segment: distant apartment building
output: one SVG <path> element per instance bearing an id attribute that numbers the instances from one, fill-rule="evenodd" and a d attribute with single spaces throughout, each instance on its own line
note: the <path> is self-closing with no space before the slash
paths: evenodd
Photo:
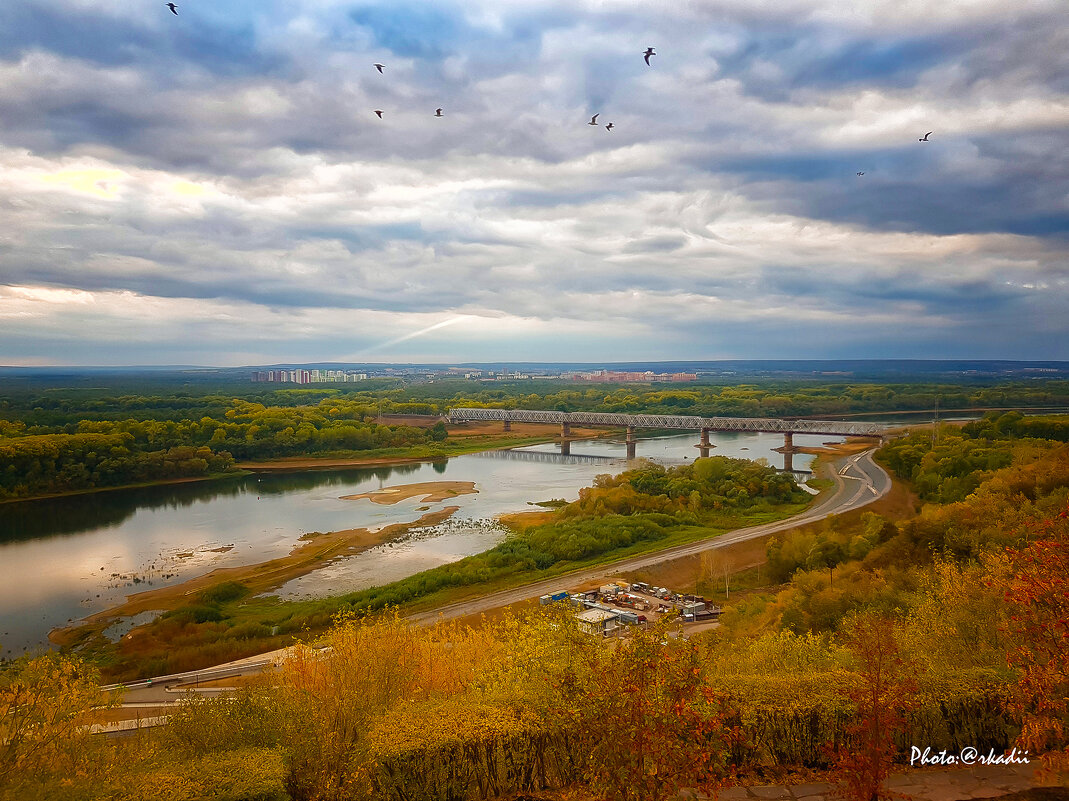
<path id="1" fill-rule="evenodd" d="M 339 383 L 360 381 L 368 379 L 367 373 L 361 373 L 350 371 L 313 369 L 314 370 L 297 369 L 293 370 L 278 370 L 254 371 L 250 381 L 256 382 L 308 384 L 315 383 Z"/>

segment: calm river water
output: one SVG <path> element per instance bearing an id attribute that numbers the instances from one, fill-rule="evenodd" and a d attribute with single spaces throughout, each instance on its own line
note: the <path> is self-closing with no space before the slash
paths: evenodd
<path id="1" fill-rule="evenodd" d="M 552 443 L 511 451 L 464 455 L 436 462 L 400 466 L 272 474 L 0 505 L 0 655 L 9 656 L 45 647 L 49 630 L 120 603 L 127 594 L 180 582 L 216 568 L 261 561 L 289 553 L 303 533 L 377 526 L 419 518 L 418 498 L 383 507 L 367 500 L 345 501 L 338 497 L 387 486 L 437 480 L 475 481 L 478 493 L 427 505 L 434 509 L 453 504 L 461 507 L 451 520 L 403 539 L 338 561 L 282 587 L 277 594 L 289 598 L 329 595 L 387 582 L 491 548 L 506 534 L 492 519 L 499 514 L 532 509 L 529 503 L 557 498 L 571 500 L 599 474 L 625 470 L 623 442 L 608 440 L 573 441 L 571 457 L 563 457 Z M 771 449 L 783 445 L 780 434 L 712 434 L 713 454 L 766 460 L 780 466 L 783 458 Z M 697 433 L 642 439 L 637 455 L 675 464 L 697 456 Z M 817 445 L 837 438 L 824 436 L 795 436 L 795 445 Z M 813 458 L 799 454 L 794 457 L 795 469 L 805 469 Z"/>

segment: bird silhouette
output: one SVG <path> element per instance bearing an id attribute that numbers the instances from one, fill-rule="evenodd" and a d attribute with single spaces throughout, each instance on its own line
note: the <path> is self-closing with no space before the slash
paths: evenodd
<path id="1" fill-rule="evenodd" d="M 379 74 L 384 74 L 384 67 L 385 65 L 379 63 L 375 63 L 373 66 L 381 73 Z"/>
<path id="2" fill-rule="evenodd" d="M 648 47 L 644 54 L 643 53 L 645 62 L 648 67 L 650 64 L 650 57 L 656 55 L 653 47 Z"/>
<path id="3" fill-rule="evenodd" d="M 374 113 L 381 119 L 383 116 L 383 111 L 381 110 L 374 110 Z"/>
<path id="4" fill-rule="evenodd" d="M 443 113 L 443 108 L 437 108 L 435 112 L 435 116 L 437 117 L 441 117 L 443 116 L 442 111 Z"/>
<path id="5" fill-rule="evenodd" d="M 592 115 L 590 122 L 586 124 L 594 126 L 598 125 L 597 121 L 597 117 L 601 114 L 599 113 Z"/>
<path id="6" fill-rule="evenodd" d="M 918 141 L 929 141 L 928 137 L 931 135 L 932 131 L 928 131 L 923 138 L 918 139 Z"/>
<path id="7" fill-rule="evenodd" d="M 608 131 L 611 131 L 614 127 L 614 123 L 610 122 L 605 126 Z"/>
<path id="8" fill-rule="evenodd" d="M 170 10 L 173 14 L 177 16 L 178 14 L 176 5 L 172 1 L 165 4 Z"/>
<path id="9" fill-rule="evenodd" d="M 862 176 L 866 173 L 862 172 L 856 172 L 856 175 L 858 176 Z"/>

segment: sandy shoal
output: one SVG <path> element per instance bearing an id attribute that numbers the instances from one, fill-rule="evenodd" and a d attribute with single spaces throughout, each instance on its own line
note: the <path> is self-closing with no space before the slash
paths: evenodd
<path id="1" fill-rule="evenodd" d="M 421 496 L 422 503 L 437 502 L 461 495 L 477 493 L 474 481 L 435 481 L 393 486 L 358 494 L 340 496 L 344 500 L 354 500 L 367 499 L 377 504 L 392 505 L 407 499 Z"/>
<path id="2" fill-rule="evenodd" d="M 458 510 L 456 505 L 422 515 L 417 521 L 392 524 L 373 532 L 366 528 L 356 528 L 303 537 L 301 542 L 288 555 L 259 563 L 218 569 L 178 584 L 128 595 L 125 602 L 115 607 L 95 613 L 71 626 L 53 630 L 49 635 L 49 640 L 61 646 L 71 644 L 95 632 L 101 632 L 117 619 L 149 611 L 174 609 L 190 601 L 196 601 L 195 594 L 223 582 L 232 581 L 243 583 L 253 596 L 274 590 L 291 580 L 323 567 L 336 557 L 353 555 L 401 535 L 410 528 L 433 525 L 445 520 Z"/>

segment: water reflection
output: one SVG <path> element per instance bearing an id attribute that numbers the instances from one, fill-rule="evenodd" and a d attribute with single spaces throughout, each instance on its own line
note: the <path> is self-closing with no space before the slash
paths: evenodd
<path id="1" fill-rule="evenodd" d="M 539 450 L 529 450 L 513 449 L 515 450 L 493 451 L 484 452 L 474 455 L 480 458 L 516 461 L 536 462 L 547 464 L 605 464 L 617 461 L 618 457 L 602 455 L 578 454 L 564 454 Z"/>

